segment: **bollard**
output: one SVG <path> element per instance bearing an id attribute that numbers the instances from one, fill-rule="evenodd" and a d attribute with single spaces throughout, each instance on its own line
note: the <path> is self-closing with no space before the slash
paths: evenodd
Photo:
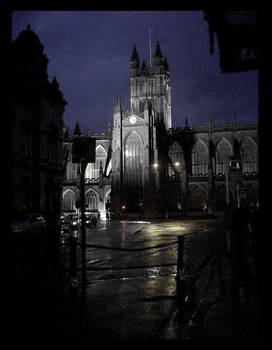
<path id="1" fill-rule="evenodd" d="M 226 229 L 226 233 L 227 247 L 227 251 L 230 255 L 231 251 L 231 236 L 229 228 L 227 231 Z"/>
<path id="2" fill-rule="evenodd" d="M 231 219 L 231 210 L 229 206 L 230 205 L 227 205 L 225 211 L 225 229 L 226 237 L 227 253 L 230 254 L 231 252 L 231 226 L 232 228 Z"/>
<path id="3" fill-rule="evenodd" d="M 80 184 L 80 202 L 81 222 L 81 255 L 82 275 L 82 288 L 85 289 L 86 287 L 87 282 L 86 277 L 86 241 L 85 214 L 85 207 L 86 209 L 85 200 L 85 172 L 87 164 L 83 159 L 81 162 Z"/>
<path id="4" fill-rule="evenodd" d="M 176 285 L 177 305 L 178 309 L 182 307 L 184 302 L 183 298 L 184 296 L 184 292 L 185 282 L 183 276 L 183 268 L 184 248 L 184 237 L 182 236 L 178 236 L 178 247 L 177 264 L 177 268 Z"/>
<path id="5" fill-rule="evenodd" d="M 184 236 L 178 236 L 178 249 L 177 270 L 182 270 L 183 268 L 183 263 L 184 247 Z"/>

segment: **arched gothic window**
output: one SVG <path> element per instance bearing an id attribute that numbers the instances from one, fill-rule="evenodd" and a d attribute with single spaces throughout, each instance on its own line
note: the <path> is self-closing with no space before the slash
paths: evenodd
<path id="1" fill-rule="evenodd" d="M 225 169 L 226 165 L 228 165 L 230 154 L 231 156 L 231 146 L 229 142 L 225 139 L 223 139 L 217 144 L 216 151 L 216 174 L 225 174 Z"/>
<path id="2" fill-rule="evenodd" d="M 208 151 L 203 142 L 203 141 L 198 140 L 194 146 L 192 150 L 192 174 L 193 176 L 202 175 L 207 175 L 208 173 Z"/>
<path id="3" fill-rule="evenodd" d="M 135 132 L 130 133 L 125 142 L 124 149 L 124 181 L 126 200 L 126 204 L 129 210 L 133 210 L 137 209 L 138 204 L 143 195 L 142 182 L 142 170 L 143 148 L 143 144 L 140 136 Z"/>
<path id="4" fill-rule="evenodd" d="M 98 196 L 96 192 L 92 190 L 89 190 L 86 194 L 86 209 L 89 210 L 98 210 L 98 200 L 99 200 Z"/>
<path id="5" fill-rule="evenodd" d="M 247 137 L 242 143 L 240 149 L 241 158 L 242 162 L 242 169 L 243 173 L 248 173 L 257 172 L 257 146 L 255 142 L 249 137 Z"/>
<path id="6" fill-rule="evenodd" d="M 168 155 L 171 160 L 171 164 L 168 164 L 168 176 L 170 177 L 174 176 L 176 172 L 179 168 L 177 168 L 177 166 L 180 167 L 182 163 L 182 158 L 183 160 L 182 153 L 183 153 L 182 148 L 178 142 L 174 141 L 169 148 L 168 153 Z M 179 165 L 174 165 L 177 164 Z"/>
<path id="7" fill-rule="evenodd" d="M 104 171 L 107 157 L 107 154 L 103 146 L 99 145 L 96 148 L 96 159 L 95 163 L 88 163 L 85 173 L 85 178 L 92 179 L 92 178 L 97 179 L 99 178 L 100 165 L 102 165 L 102 169 L 104 173 Z"/>
<path id="8" fill-rule="evenodd" d="M 75 193 L 71 190 L 69 190 L 64 194 L 63 199 L 62 206 L 62 210 L 65 212 L 70 212 L 75 210 Z"/>

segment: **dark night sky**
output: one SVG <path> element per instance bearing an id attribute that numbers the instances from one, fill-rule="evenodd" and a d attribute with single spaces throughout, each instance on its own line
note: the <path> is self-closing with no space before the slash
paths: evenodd
<path id="1" fill-rule="evenodd" d="M 238 122 L 258 121 L 258 71 L 222 74 L 219 64 L 219 53 L 215 39 L 215 53 L 211 57 L 209 49 L 208 23 L 204 20 L 202 11 L 63 11 L 14 11 L 12 15 L 12 39 L 16 38 L 21 30 L 26 29 L 27 24 L 31 24 L 31 29 L 38 35 L 44 47 L 44 51 L 49 59 L 48 70 L 50 82 L 55 75 L 65 99 L 68 103 L 64 116 L 64 121 L 73 131 L 76 120 L 79 120 L 82 132 L 86 132 L 88 127 L 94 132 L 106 130 L 112 119 L 115 97 L 120 94 L 123 110 L 128 110 L 130 94 L 129 65 L 134 42 L 136 43 L 140 60 L 146 58 L 149 62 L 149 49 L 148 28 L 152 30 L 152 56 L 154 55 L 156 44 L 159 39 L 163 56 L 167 57 L 170 69 L 172 100 L 172 126 L 184 126 L 185 116 L 191 125 L 207 124 L 209 115 L 211 113 L 214 123 L 230 122 L 235 111 Z"/>

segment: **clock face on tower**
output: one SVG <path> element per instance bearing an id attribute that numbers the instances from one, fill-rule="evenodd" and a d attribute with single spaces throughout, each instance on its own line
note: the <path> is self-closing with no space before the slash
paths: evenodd
<path id="1" fill-rule="evenodd" d="M 131 116 L 129 119 L 130 124 L 135 124 L 137 119 L 136 118 L 135 116 Z"/>

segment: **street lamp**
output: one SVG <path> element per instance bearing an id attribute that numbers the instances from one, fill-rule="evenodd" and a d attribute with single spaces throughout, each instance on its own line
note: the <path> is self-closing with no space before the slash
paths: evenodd
<path id="1" fill-rule="evenodd" d="M 88 163 L 95 163 L 95 146 L 96 142 L 95 138 L 90 137 L 86 137 L 82 135 L 75 135 L 72 142 L 72 162 L 79 164 L 80 174 L 79 179 L 80 201 L 81 223 L 81 247 L 82 269 L 82 285 L 84 289 L 87 283 L 86 278 L 86 242 L 85 219 L 85 212 L 86 208 L 85 203 L 85 174 L 86 168 Z"/>

